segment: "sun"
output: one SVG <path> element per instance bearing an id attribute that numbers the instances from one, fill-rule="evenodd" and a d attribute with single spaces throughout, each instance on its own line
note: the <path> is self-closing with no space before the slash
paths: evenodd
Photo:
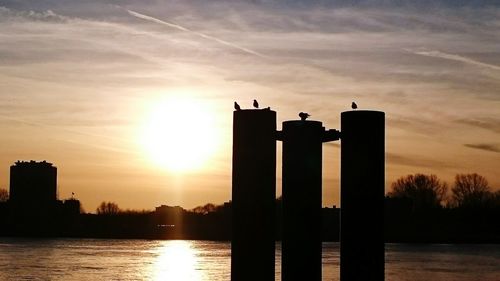
<path id="1" fill-rule="evenodd" d="M 216 139 L 217 135 L 214 117 L 214 110 L 211 110 L 209 103 L 204 103 L 199 99 L 177 97 L 164 99 L 154 104 L 149 111 L 149 113 L 145 120 L 140 137 L 140 142 L 148 157 L 155 165 L 173 172 L 184 172 L 196 170 L 202 168 L 215 153 L 217 144 Z"/>

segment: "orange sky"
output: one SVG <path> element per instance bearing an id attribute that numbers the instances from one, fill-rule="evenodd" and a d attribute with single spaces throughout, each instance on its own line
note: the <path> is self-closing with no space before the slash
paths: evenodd
<path id="1" fill-rule="evenodd" d="M 385 111 L 387 120 L 387 187 L 398 177 L 412 173 L 432 173 L 451 183 L 455 174 L 476 172 L 486 177 L 494 189 L 500 189 L 500 91 L 500 28 L 498 7 L 453 7 L 444 5 L 429 11 L 422 7 L 342 6 L 293 5 L 257 3 L 242 1 L 226 2 L 146 1 L 139 4 L 107 5 L 97 1 L 55 5 L 50 1 L 27 1 L 23 4 L 0 4 L 0 187 L 9 188 L 9 167 L 17 160 L 48 160 L 59 168 L 59 198 L 69 198 L 74 191 L 87 211 L 93 211 L 101 201 L 115 201 L 121 208 L 150 209 L 161 204 L 178 205 L 189 208 L 209 202 L 221 203 L 230 199 L 232 104 L 236 100 L 244 107 L 249 107 L 255 97 L 263 107 L 270 106 L 278 112 L 278 128 L 284 120 L 297 119 L 300 111 L 310 112 L 313 120 L 323 121 L 326 128 L 339 128 L 339 115 L 355 100 L 360 108 Z M 178 123 L 204 133 L 199 139 L 184 131 L 185 141 L 174 143 L 180 150 L 193 151 L 203 156 L 196 157 L 179 172 L 171 167 L 181 160 L 176 158 L 177 150 L 165 151 L 161 145 L 144 142 L 145 132 L 171 142 L 170 133 Z M 324 205 L 338 204 L 339 150 L 338 145 L 324 145 Z M 188 104 L 176 104 L 176 100 L 187 100 Z M 182 116 L 184 112 L 197 118 Z"/>

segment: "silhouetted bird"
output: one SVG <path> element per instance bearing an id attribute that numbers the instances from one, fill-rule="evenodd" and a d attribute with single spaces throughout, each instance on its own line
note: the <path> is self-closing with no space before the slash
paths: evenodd
<path id="1" fill-rule="evenodd" d="M 299 114 L 299 118 L 300 117 L 302 121 L 305 121 L 309 116 L 310 118 L 310 114 L 304 112 L 300 112 Z"/>
<path id="2" fill-rule="evenodd" d="M 238 111 L 241 110 L 241 109 L 240 105 L 236 102 L 234 102 L 234 109 Z"/>
<path id="3" fill-rule="evenodd" d="M 351 106 L 353 110 L 357 109 L 357 104 L 354 102 L 352 102 Z"/>
<path id="4" fill-rule="evenodd" d="M 258 109 L 259 108 L 259 104 L 258 104 L 257 100 L 254 99 L 253 104 L 254 107 Z"/>

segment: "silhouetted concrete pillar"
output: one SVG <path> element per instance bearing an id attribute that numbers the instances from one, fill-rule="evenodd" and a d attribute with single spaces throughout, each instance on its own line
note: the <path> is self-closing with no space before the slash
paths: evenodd
<path id="1" fill-rule="evenodd" d="M 321 226 L 322 194 L 322 144 L 325 131 L 320 121 L 285 121 L 283 125 L 283 129 L 280 137 L 283 142 L 283 184 L 282 188 L 283 220 L 282 255 L 282 281 L 300 280 L 321 281 L 322 265 L 321 261 L 322 255 Z"/>
<path id="2" fill-rule="evenodd" d="M 269 281 L 275 281 L 275 211 L 276 189 L 276 112 L 264 109 L 265 110 L 243 110 L 235 111 L 233 115 L 233 160 L 232 183 L 232 221 L 233 225 L 231 251 L 231 281 L 254 281 L 258 280 Z"/>
<path id="3" fill-rule="evenodd" d="M 376 111 L 355 110 L 341 113 L 341 200 L 340 273 L 341 281 L 384 281 L 384 192 L 385 170 L 385 113 Z"/>

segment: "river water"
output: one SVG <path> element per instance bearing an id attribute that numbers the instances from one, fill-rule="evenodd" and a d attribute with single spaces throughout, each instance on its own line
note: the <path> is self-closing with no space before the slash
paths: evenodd
<path id="1" fill-rule="evenodd" d="M 172 240 L 168 241 L 140 240 L 57 239 L 42 240 L 38 239 L 0 238 L 0 280 L 140 280 L 199 280 L 230 281 L 230 243 L 225 242 Z M 500 245 L 404 244 L 386 244 L 386 280 L 395 281 L 427 281 L 431 280 L 478 281 L 500 281 Z M 339 243 L 323 243 L 323 280 L 339 280 Z M 280 248 L 277 242 L 276 280 L 280 280 Z"/>

